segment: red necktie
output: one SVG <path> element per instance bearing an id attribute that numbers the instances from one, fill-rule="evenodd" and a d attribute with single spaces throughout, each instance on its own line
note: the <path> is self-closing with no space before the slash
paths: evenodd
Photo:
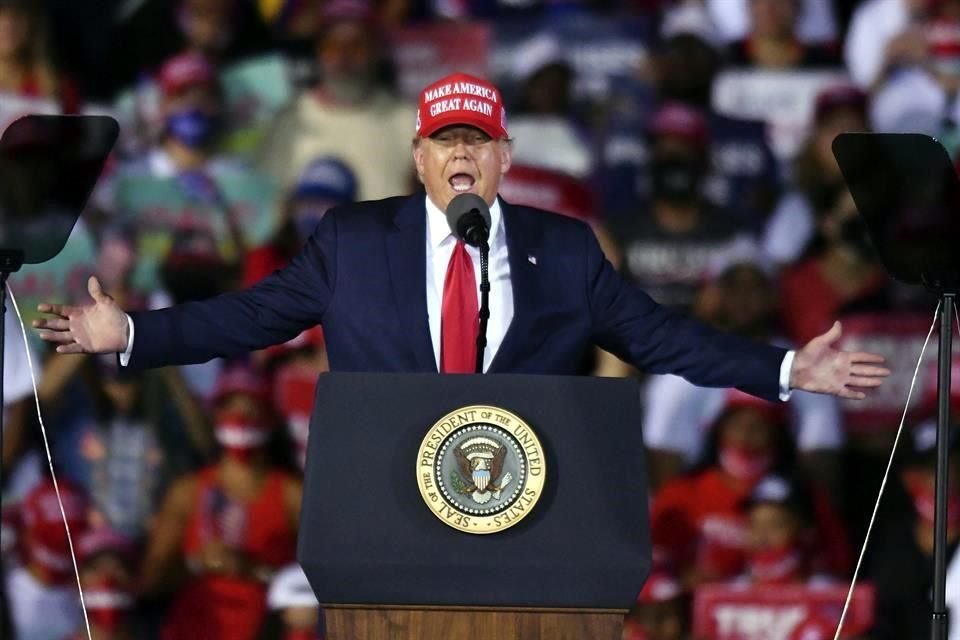
<path id="1" fill-rule="evenodd" d="M 440 369 L 442 373 L 474 373 L 476 366 L 476 341 L 479 329 L 479 308 L 473 262 L 466 249 L 464 242 L 458 241 L 452 253 L 445 278 L 442 302 L 441 327 L 441 350 Z"/>

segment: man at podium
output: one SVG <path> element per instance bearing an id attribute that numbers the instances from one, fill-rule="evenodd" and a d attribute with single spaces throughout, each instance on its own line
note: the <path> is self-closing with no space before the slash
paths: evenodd
<path id="1" fill-rule="evenodd" d="M 485 372 L 573 374 L 585 350 L 597 345 L 647 372 L 679 374 L 697 385 L 737 388 L 762 398 L 787 400 L 792 388 L 859 399 L 889 374 L 878 355 L 837 350 L 832 346 L 842 333 L 839 324 L 794 352 L 715 331 L 658 305 L 644 293 L 625 282 L 605 260 L 591 230 L 585 224 L 528 207 L 514 206 L 497 196 L 501 180 L 511 166 L 512 145 L 500 92 L 483 79 L 456 73 L 425 88 L 420 97 L 411 154 L 425 193 L 342 206 L 328 212 L 293 263 L 248 289 L 161 310 L 125 313 L 92 276 L 87 284 L 93 305 L 40 304 L 38 310 L 51 315 L 32 324 L 61 353 L 120 353 L 121 365 L 140 368 L 202 362 L 217 357 L 229 357 L 284 342 L 318 323 L 323 326 L 332 371 L 473 373 L 478 319 L 479 252 L 452 235 L 444 213 L 451 200 L 463 193 L 477 194 L 490 209 L 490 316 L 482 367 Z"/>

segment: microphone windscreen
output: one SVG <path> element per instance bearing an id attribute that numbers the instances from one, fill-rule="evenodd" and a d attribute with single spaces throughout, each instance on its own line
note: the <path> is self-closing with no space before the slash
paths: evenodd
<path id="1" fill-rule="evenodd" d="M 470 219 L 477 215 L 481 217 L 486 229 L 489 230 L 491 225 L 491 218 L 488 205 L 480 196 L 472 193 L 464 193 L 454 197 L 449 204 L 445 213 L 450 230 L 458 239 L 467 240 L 465 234 L 470 225 L 476 223 Z"/>

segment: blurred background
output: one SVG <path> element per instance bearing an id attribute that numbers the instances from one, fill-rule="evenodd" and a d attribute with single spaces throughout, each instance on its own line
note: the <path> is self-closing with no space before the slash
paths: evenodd
<path id="1" fill-rule="evenodd" d="M 0 130 L 25 113 L 106 113 L 121 122 L 121 138 L 93 198 L 61 255 L 48 263 L 23 268 L 9 280 L 28 323 L 39 301 L 84 302 L 89 273 L 126 309 L 157 308 L 248 286 L 287 263 L 330 206 L 418 191 L 410 156 L 418 89 L 456 69 L 492 78 L 503 91 L 515 144 L 514 166 L 500 192 L 508 200 L 587 220 L 614 266 L 658 300 L 722 329 L 789 346 L 802 344 L 842 319 L 842 346 L 885 354 L 894 374 L 880 392 L 859 403 L 795 392 L 789 404 L 774 405 L 731 391 L 696 388 L 674 376 L 646 376 L 599 350 L 580 363 L 584 375 L 636 377 L 645 403 L 635 425 L 645 436 L 650 502 L 655 570 L 625 622 L 629 640 L 811 640 L 831 638 L 935 301 L 888 278 L 877 261 L 831 152 L 832 138 L 844 131 L 919 131 L 938 137 L 953 157 L 960 149 L 960 0 L 0 0 Z M 204 638 L 314 640 L 324 637 L 322 615 L 294 561 L 306 437 L 315 381 L 327 368 L 322 330 L 315 328 L 247 359 L 134 373 L 118 370 L 115 358 L 56 355 L 31 337 L 39 396 L 79 556 L 80 570 L 96 640 Z M 67 542 L 46 468 L 19 325 L 7 310 L 0 636 L 22 640 L 85 638 Z M 936 367 L 932 349 L 921 367 L 903 446 L 848 620 L 846 637 L 898 640 L 929 637 Z M 959 579 L 960 467 L 951 469 L 948 584 Z M 948 604 L 960 606 L 960 588 L 948 590 Z M 960 371 L 951 398 L 960 409 Z"/>

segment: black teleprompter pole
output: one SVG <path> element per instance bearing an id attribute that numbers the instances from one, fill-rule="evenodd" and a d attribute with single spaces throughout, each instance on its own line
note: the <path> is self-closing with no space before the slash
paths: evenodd
<path id="1" fill-rule="evenodd" d="M 935 497 L 933 606 L 931 632 L 931 640 L 947 640 L 946 578 L 947 522 L 947 499 L 949 491 L 949 451 L 950 405 L 952 354 L 952 333 L 955 293 L 941 293 L 941 319 L 939 341 L 938 368 L 938 405 L 936 491 Z"/>

